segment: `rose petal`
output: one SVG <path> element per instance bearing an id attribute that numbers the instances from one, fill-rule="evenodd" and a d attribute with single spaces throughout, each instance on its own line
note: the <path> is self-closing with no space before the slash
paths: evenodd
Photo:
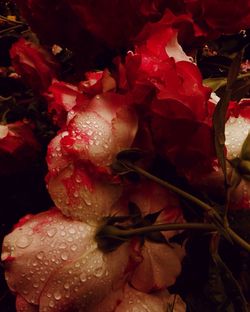
<path id="1" fill-rule="evenodd" d="M 75 219 L 85 221 L 96 220 L 100 220 L 102 217 L 111 215 L 112 206 L 119 198 L 121 194 L 121 186 L 110 182 L 105 175 L 97 174 L 99 173 L 92 170 L 90 166 L 82 164 L 80 165 L 70 165 L 59 173 L 57 176 L 52 176 L 48 178 L 48 189 L 52 199 L 65 216 L 70 216 Z"/>
<path id="2" fill-rule="evenodd" d="M 114 289 L 125 279 L 124 273 L 128 262 L 128 246 L 125 244 L 120 247 L 116 251 L 104 254 L 103 252 L 97 249 L 97 245 L 93 242 L 86 251 L 82 253 L 81 257 L 76 258 L 60 269 L 51 277 L 43 292 L 40 301 L 40 312 L 50 312 L 83 311 L 90 310 L 101 301 Z"/>
<path id="3" fill-rule="evenodd" d="M 169 295 L 166 291 L 162 292 L 157 292 L 153 294 L 147 294 L 136 290 L 131 287 L 127 286 L 126 287 L 124 292 L 124 296 L 122 301 L 117 307 L 114 312 L 125 312 L 123 311 L 130 312 L 165 312 L 167 307 L 168 299 Z"/>
<path id="4" fill-rule="evenodd" d="M 149 292 L 153 290 L 158 290 L 163 289 L 174 284 L 177 277 L 181 271 L 181 261 L 184 255 L 184 250 L 180 251 L 180 247 L 177 245 L 172 245 L 172 247 L 165 244 L 159 244 L 146 241 L 142 248 L 142 255 L 143 259 L 134 272 L 131 280 L 131 284 L 137 289 L 144 292 Z M 178 252 L 174 251 L 177 247 Z"/>
<path id="5" fill-rule="evenodd" d="M 84 223 L 72 220 L 65 217 L 58 210 L 55 209 L 39 214 L 30 218 L 25 222 L 20 223 L 13 232 L 6 236 L 3 243 L 3 248 L 1 258 L 6 264 L 6 279 L 9 287 L 12 291 L 17 292 L 28 302 L 34 304 L 39 304 L 39 299 L 45 285 L 53 273 L 70 261 L 78 257 L 84 253 L 93 239 L 95 229 Z"/>

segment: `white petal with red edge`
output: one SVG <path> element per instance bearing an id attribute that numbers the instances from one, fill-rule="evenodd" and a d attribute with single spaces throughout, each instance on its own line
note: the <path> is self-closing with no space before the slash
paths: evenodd
<path id="1" fill-rule="evenodd" d="M 61 210 L 64 215 L 73 217 L 75 219 L 87 222 L 94 220 L 100 220 L 102 217 L 111 215 L 112 210 L 112 206 L 119 198 L 121 194 L 121 186 L 118 184 L 113 184 L 100 175 L 92 174 L 88 171 L 86 166 L 82 167 L 70 165 L 62 171 L 56 177 L 50 176 L 48 183 L 48 189 L 52 199 L 57 207 Z"/>
<path id="2" fill-rule="evenodd" d="M 115 147 L 114 136 L 113 131 L 112 133 L 111 123 L 109 123 L 102 117 L 98 113 L 94 112 L 87 112 L 78 113 L 70 122 L 68 128 L 69 133 L 61 142 L 63 150 L 67 153 L 72 154 L 76 156 L 80 159 L 90 160 L 93 164 L 101 166 L 109 165 L 112 161 L 112 159 L 116 153 Z"/>
<path id="3" fill-rule="evenodd" d="M 225 134 L 226 140 L 225 145 L 227 149 L 227 158 L 230 159 L 241 156 L 240 155 L 242 146 L 250 130 L 250 120 L 239 116 L 238 118 L 232 117 L 230 117 L 225 126 Z"/>
<path id="4" fill-rule="evenodd" d="M 18 293 L 30 303 L 38 304 L 41 293 L 44 287 L 53 273 L 70 261 L 85 252 L 94 236 L 95 228 L 84 223 L 72 220 L 63 216 L 59 210 L 54 209 L 29 218 L 25 223 L 21 223 L 15 228 L 13 232 L 6 236 L 3 243 L 2 258 L 6 265 L 6 270 L 5 274 L 8 285 L 11 290 Z"/>

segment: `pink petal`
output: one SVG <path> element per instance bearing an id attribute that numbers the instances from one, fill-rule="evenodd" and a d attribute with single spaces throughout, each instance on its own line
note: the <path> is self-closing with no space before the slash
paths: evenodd
<path id="1" fill-rule="evenodd" d="M 114 289 L 119 288 L 119 284 L 122 283 L 125 278 L 124 274 L 128 259 L 128 246 L 125 244 L 115 251 L 110 253 L 104 253 L 98 249 L 96 243 L 88 244 L 88 249 L 85 250 L 80 257 L 76 258 L 57 271 L 48 282 L 42 294 L 40 301 L 40 312 L 89 311 L 100 302 Z"/>
<path id="2" fill-rule="evenodd" d="M 70 165 L 59 173 L 57 176 L 51 176 L 48 181 L 48 189 L 51 196 L 57 207 L 61 210 L 63 214 L 82 221 L 99 220 L 104 216 L 109 216 L 112 210 L 111 207 L 119 198 L 121 194 L 121 185 L 112 183 L 105 176 L 97 173 L 97 172 L 90 170 L 91 166 L 83 165 Z"/>
<path id="3" fill-rule="evenodd" d="M 62 152 L 61 144 L 60 143 L 62 138 L 66 136 L 68 136 L 69 133 L 67 131 L 63 131 L 59 133 L 58 132 L 57 136 L 52 139 L 48 146 L 47 151 L 47 156 L 46 158 L 49 172 L 53 175 L 56 174 L 61 170 L 62 170 L 67 167 L 69 162 L 69 158 L 67 155 L 63 155 Z"/>
<path id="4" fill-rule="evenodd" d="M 153 290 L 158 290 L 163 289 L 170 286 L 174 284 L 177 277 L 181 271 L 181 261 L 184 255 L 184 251 L 180 252 L 178 245 L 172 245 L 172 247 L 165 244 L 152 243 L 147 240 L 142 248 L 142 255 L 143 259 L 142 261 L 135 270 L 131 280 L 131 284 L 137 289 L 144 292 L 149 292 Z"/>
<path id="5" fill-rule="evenodd" d="M 133 185 L 131 191 L 129 195 L 130 201 L 135 203 L 140 209 L 143 216 L 157 212 L 163 210 L 157 219 L 156 224 L 163 223 L 183 223 L 184 219 L 178 198 L 177 196 L 166 189 L 155 183 L 147 181 L 141 181 L 141 183 L 135 186 Z M 167 231 L 162 233 L 167 239 L 173 236 L 179 232 L 176 231 Z"/>
<path id="6" fill-rule="evenodd" d="M 226 140 L 225 144 L 227 149 L 227 158 L 231 159 L 240 156 L 242 146 L 250 130 L 250 119 L 239 116 L 238 118 L 232 117 L 230 117 L 226 123 L 225 128 L 225 132 Z"/>
<path id="7" fill-rule="evenodd" d="M 116 153 L 116 146 L 114 140 L 114 135 L 112 131 L 111 124 L 107 122 L 107 121 L 97 113 L 88 111 L 78 113 L 70 122 L 67 128 L 69 134 L 61 140 L 61 145 L 63 150 L 65 154 L 73 155 L 79 159 L 90 160 L 94 164 L 100 166 L 105 166 L 111 163 L 113 158 Z"/>
<path id="8" fill-rule="evenodd" d="M 167 292 L 157 292 L 153 294 L 147 294 L 136 290 L 128 286 L 126 286 L 124 293 L 124 297 L 122 301 L 115 310 L 115 312 L 165 312 L 167 307 L 167 300 L 168 296 L 169 296 Z"/>
<path id="9" fill-rule="evenodd" d="M 87 224 L 69 219 L 64 217 L 58 210 L 55 209 L 39 214 L 30 218 L 26 221 L 20 223 L 13 232 L 6 236 L 3 243 L 3 248 L 1 258 L 6 264 L 6 279 L 10 289 L 15 292 L 19 293 L 28 302 L 34 304 L 39 304 L 39 300 L 42 291 L 52 274 L 67 263 L 83 254 L 89 247 L 93 240 L 95 229 Z"/>

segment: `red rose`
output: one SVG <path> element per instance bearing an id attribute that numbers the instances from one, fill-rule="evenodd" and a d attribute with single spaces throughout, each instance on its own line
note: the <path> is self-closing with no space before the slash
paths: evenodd
<path id="1" fill-rule="evenodd" d="M 31 126 L 21 121 L 19 121 L 14 123 L 5 125 L 0 125 L 0 174 L 8 174 L 21 170 L 30 164 L 30 162 L 36 158 L 37 154 L 40 149 L 40 146 L 37 141 L 33 133 Z"/>
<path id="2" fill-rule="evenodd" d="M 12 64 L 17 72 L 27 83 L 33 90 L 39 92 L 45 92 L 51 83 L 52 79 L 56 77 L 55 69 L 56 65 L 49 55 L 40 47 L 34 45 L 33 43 L 26 41 L 22 38 L 11 47 L 10 54 L 12 60 Z"/>
<path id="3" fill-rule="evenodd" d="M 82 73 L 82 68 L 96 68 L 97 59 L 107 58 L 111 61 L 112 54 L 109 50 L 114 49 L 116 52 L 123 48 L 127 49 L 130 45 L 133 38 L 147 21 L 158 17 L 165 6 L 165 0 L 110 0 L 107 4 L 106 0 L 91 1 L 89 0 L 67 0 L 63 1 L 37 0 L 26 1 L 22 0 L 16 0 L 21 12 L 41 41 L 43 43 L 52 45 L 56 43 L 73 51 L 73 56 L 76 69 Z"/>
<path id="4" fill-rule="evenodd" d="M 200 26 L 208 29 L 208 31 L 215 31 L 219 33 L 227 33 L 225 34 L 236 33 L 242 29 L 246 29 L 250 27 L 250 2 L 247 0 L 241 0 L 240 2 L 233 0 L 183 0 L 186 4 L 187 8 L 193 15 L 194 19 Z"/>

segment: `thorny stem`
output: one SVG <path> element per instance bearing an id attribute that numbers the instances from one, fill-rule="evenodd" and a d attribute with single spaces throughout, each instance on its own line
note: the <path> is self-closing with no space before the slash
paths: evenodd
<path id="1" fill-rule="evenodd" d="M 220 223 L 220 226 L 224 224 L 220 222 L 221 218 L 220 216 L 213 207 L 212 207 L 196 197 L 184 191 L 168 182 L 161 179 L 151 174 L 143 169 L 132 164 L 127 162 L 126 162 L 122 164 L 124 165 L 124 166 L 131 169 L 136 172 L 157 183 L 165 187 L 179 195 L 191 201 L 196 204 L 200 207 L 211 216 L 211 213 Z M 225 224 L 223 226 L 224 230 L 228 233 L 232 241 L 236 243 L 249 252 L 250 252 L 250 244 L 242 238 L 229 227 L 229 225 Z M 209 225 L 211 230 L 216 228 L 215 226 L 211 225 Z M 209 226 L 205 224 L 204 224 L 202 225 L 207 226 Z"/>

